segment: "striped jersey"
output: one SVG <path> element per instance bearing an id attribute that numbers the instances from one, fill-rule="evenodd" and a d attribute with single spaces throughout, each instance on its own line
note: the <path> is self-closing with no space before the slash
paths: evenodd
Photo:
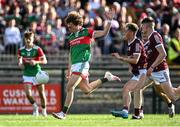
<path id="1" fill-rule="evenodd" d="M 41 58 L 44 54 L 44 53 L 40 47 L 35 45 L 30 49 L 26 49 L 25 46 L 20 48 L 18 51 L 18 58 L 22 57 L 23 59 L 24 68 L 23 73 L 24 76 L 36 76 L 37 72 L 41 70 L 41 68 L 39 64 L 37 64 L 33 66 L 28 63 L 27 62 L 27 61 L 32 60 L 38 60 L 36 61 L 40 60 L 40 56 Z"/>
<path id="2" fill-rule="evenodd" d="M 81 28 L 81 30 L 79 30 L 79 31 L 75 33 L 71 33 L 68 37 L 68 39 L 70 46 L 71 63 L 72 64 L 74 64 L 82 62 L 90 61 L 91 57 L 91 41 L 94 31 L 93 29 L 85 28 Z"/>

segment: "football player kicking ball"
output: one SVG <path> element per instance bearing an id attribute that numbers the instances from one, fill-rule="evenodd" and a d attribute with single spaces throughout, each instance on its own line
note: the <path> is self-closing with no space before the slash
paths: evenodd
<path id="1" fill-rule="evenodd" d="M 102 84 L 106 82 L 111 81 L 120 80 L 119 78 L 113 75 L 109 72 L 106 72 L 104 78 L 100 79 L 98 79 L 90 83 L 89 82 L 88 76 L 89 66 L 90 68 L 89 63 L 91 56 L 91 51 L 90 53 L 91 47 L 91 39 L 99 37 L 106 36 L 108 33 L 111 26 L 111 20 L 113 19 L 114 13 L 113 11 L 106 13 L 107 20 L 107 24 L 104 30 L 96 31 L 92 30 L 94 29 L 83 28 L 83 19 L 81 15 L 77 12 L 74 11 L 69 13 L 65 21 L 68 28 L 71 34 L 68 36 L 68 40 L 70 45 L 69 64 L 68 69 L 68 82 L 66 87 L 66 91 L 67 95 L 66 96 L 65 103 L 61 112 L 57 113 L 53 113 L 53 117 L 60 119 L 65 119 L 69 109 L 73 101 L 74 95 L 74 91 L 77 86 L 79 86 L 82 91 L 86 94 L 90 94 L 92 92 Z"/>
<path id="2" fill-rule="evenodd" d="M 47 61 L 45 55 L 40 47 L 37 46 L 33 44 L 34 40 L 34 33 L 29 31 L 26 31 L 24 35 L 25 46 L 21 47 L 18 51 L 18 64 L 21 69 L 23 69 L 23 82 L 26 95 L 29 101 L 33 106 L 33 114 L 34 116 L 38 116 L 39 115 L 38 106 L 34 99 L 32 95 L 32 85 L 34 85 L 37 87 L 41 101 L 42 110 L 42 114 L 43 116 L 47 116 L 46 107 L 46 103 L 45 88 L 44 84 L 39 84 L 36 79 L 36 75 L 40 70 L 41 72 L 41 68 L 39 64 L 47 64 Z"/>
<path id="3" fill-rule="evenodd" d="M 141 90 L 137 91 L 135 91 L 137 86 L 140 85 L 144 85 L 146 77 L 146 75 L 147 69 L 146 71 L 147 64 L 146 60 L 147 56 L 146 56 L 143 44 L 137 37 L 136 39 L 136 34 L 138 30 L 138 26 L 137 25 L 133 23 L 128 23 L 130 24 L 126 24 L 124 38 L 128 43 L 128 56 L 121 56 L 117 53 L 113 53 L 112 55 L 118 59 L 128 63 L 130 64 L 130 70 L 133 74 L 133 77 L 124 85 L 123 90 L 123 102 L 124 106 L 122 110 L 120 111 L 111 111 L 112 115 L 117 116 L 124 118 L 128 118 L 128 113 L 131 101 L 131 92 L 139 92 L 139 94 L 141 94 Z M 135 114 L 133 117 L 133 119 L 140 119 L 135 117 L 139 117 L 140 112 L 140 108 L 141 104 L 137 105 L 135 103 Z"/>

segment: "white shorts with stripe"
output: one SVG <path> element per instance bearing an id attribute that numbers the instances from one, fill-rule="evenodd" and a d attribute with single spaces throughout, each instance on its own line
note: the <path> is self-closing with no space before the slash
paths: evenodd
<path id="1" fill-rule="evenodd" d="M 165 82 L 169 82 L 170 86 L 171 84 L 171 82 L 169 74 L 169 69 L 165 69 L 167 70 L 164 70 L 156 72 L 152 72 L 151 76 L 148 78 L 154 81 L 156 85 L 160 85 L 160 84 Z"/>
<path id="2" fill-rule="evenodd" d="M 72 74 L 82 75 L 80 76 L 84 79 L 88 79 L 90 64 L 89 66 L 89 62 L 82 62 L 80 63 L 72 64 L 71 66 L 71 70 Z"/>
<path id="3" fill-rule="evenodd" d="M 140 77 L 144 74 L 146 75 L 147 70 L 145 69 L 141 69 L 140 68 L 139 73 L 138 75 L 133 75 L 133 77 L 129 80 L 134 80 L 139 81 Z"/>
<path id="4" fill-rule="evenodd" d="M 23 83 L 25 84 L 38 85 L 39 85 L 37 81 L 35 76 L 24 76 L 23 74 Z"/>

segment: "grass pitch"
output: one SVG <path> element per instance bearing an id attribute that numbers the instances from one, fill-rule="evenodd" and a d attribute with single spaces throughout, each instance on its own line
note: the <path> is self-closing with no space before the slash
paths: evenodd
<path id="1" fill-rule="evenodd" d="M 31 115 L 0 115 L 0 127 L 121 127 L 119 126 L 126 127 L 135 127 L 133 126 L 140 127 L 151 127 L 149 126 L 153 127 L 157 126 L 161 127 L 178 126 L 180 127 L 180 114 L 177 115 L 173 118 L 169 118 L 167 114 L 165 115 L 148 115 L 146 114 L 144 119 L 140 120 L 132 120 L 131 117 L 131 115 L 129 119 L 116 118 L 112 116 L 109 114 L 97 114 L 99 115 L 91 114 L 83 114 L 85 115 L 77 114 L 78 115 L 71 114 L 64 120 L 62 120 L 56 119 L 49 114 L 48 117 L 41 117 L 43 116 L 34 117 Z"/>

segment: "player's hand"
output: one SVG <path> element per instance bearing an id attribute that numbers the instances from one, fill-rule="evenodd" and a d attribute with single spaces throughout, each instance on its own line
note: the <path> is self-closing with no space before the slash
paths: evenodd
<path id="1" fill-rule="evenodd" d="M 129 73 L 133 74 L 132 73 L 132 68 L 130 64 L 129 66 L 129 70 L 128 68 Z"/>
<path id="2" fill-rule="evenodd" d="M 22 69 L 24 69 L 23 58 L 24 57 L 20 57 L 18 60 L 18 66 Z"/>
<path id="3" fill-rule="evenodd" d="M 33 66 L 37 64 L 37 61 L 33 60 L 31 60 L 30 59 L 29 64 Z"/>
<path id="4" fill-rule="evenodd" d="M 153 68 L 150 67 L 147 71 L 147 76 L 151 76 L 152 72 L 153 72 Z"/>
<path id="5" fill-rule="evenodd" d="M 120 53 L 112 53 L 111 55 L 118 59 L 122 60 L 123 58 L 118 54 Z"/>
<path id="6" fill-rule="evenodd" d="M 22 69 L 24 69 L 24 67 L 23 63 L 18 63 L 18 66 Z"/>
<path id="7" fill-rule="evenodd" d="M 121 57 L 120 56 L 118 53 L 112 53 L 111 55 L 117 58 Z"/>
<path id="8" fill-rule="evenodd" d="M 69 79 L 71 75 L 71 73 L 68 69 L 66 76 L 67 79 Z"/>

